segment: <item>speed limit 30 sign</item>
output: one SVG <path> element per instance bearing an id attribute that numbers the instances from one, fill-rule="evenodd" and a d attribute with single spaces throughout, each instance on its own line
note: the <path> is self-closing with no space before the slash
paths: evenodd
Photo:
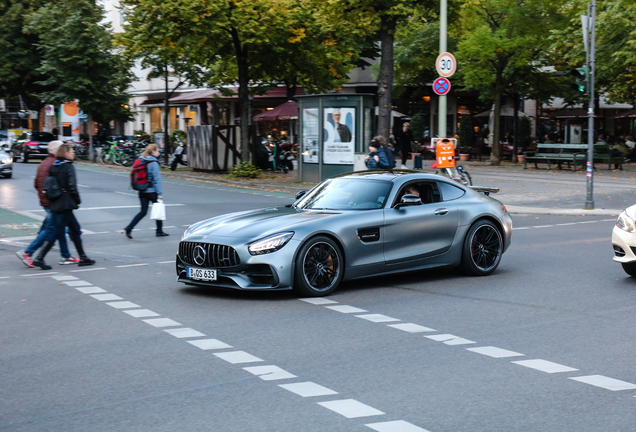
<path id="1" fill-rule="evenodd" d="M 455 58 L 452 54 L 447 52 L 443 52 L 437 57 L 436 64 L 436 69 L 439 75 L 447 78 L 451 76 L 455 73 L 457 67 L 457 63 Z"/>

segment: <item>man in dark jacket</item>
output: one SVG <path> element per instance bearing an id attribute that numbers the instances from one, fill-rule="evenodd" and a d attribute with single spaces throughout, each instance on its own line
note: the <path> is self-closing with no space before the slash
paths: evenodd
<path id="1" fill-rule="evenodd" d="M 32 257 L 36 250 L 41 247 L 45 239 L 55 228 L 53 224 L 53 219 L 49 207 L 50 203 L 44 194 L 42 187 L 49 170 L 49 169 L 56 159 L 55 154 L 59 146 L 64 143 L 61 141 L 51 141 L 48 145 L 49 156 L 43 160 L 38 167 L 34 182 L 34 186 L 38 193 L 40 204 L 46 211 L 46 217 L 36 238 L 25 250 L 21 250 L 15 253 L 27 267 L 35 267 L 32 263 Z M 66 239 L 66 235 L 62 235 L 58 240 L 62 258 L 60 260 L 60 265 L 77 264 L 80 260 L 71 256 Z"/>
<path id="2" fill-rule="evenodd" d="M 366 155 L 365 160 L 366 165 L 368 169 L 372 170 L 383 169 L 389 169 L 389 163 L 384 150 L 380 143 L 374 139 L 370 142 L 369 147 L 370 153 Z"/>
<path id="3" fill-rule="evenodd" d="M 414 140 L 413 136 L 412 131 L 409 130 L 409 122 L 403 124 L 403 130 L 397 134 L 396 139 L 398 149 L 401 151 L 402 157 L 402 169 L 407 169 L 406 162 L 410 155 L 411 149 L 411 144 Z"/>

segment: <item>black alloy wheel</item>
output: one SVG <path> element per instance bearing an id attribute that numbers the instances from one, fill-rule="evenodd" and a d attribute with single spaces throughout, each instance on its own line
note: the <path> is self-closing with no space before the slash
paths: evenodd
<path id="1" fill-rule="evenodd" d="M 296 260 L 296 267 L 295 272 L 296 276 L 295 287 L 301 294 L 312 297 L 328 295 L 336 289 L 343 275 L 343 260 L 338 246 L 328 237 L 320 236 L 312 239 L 305 244 L 301 249 Z"/>
<path id="2" fill-rule="evenodd" d="M 491 222 L 487 220 L 480 220 L 473 225 L 469 230 L 464 241 L 464 246 L 462 254 L 462 267 L 465 272 L 472 275 L 483 276 L 491 274 L 498 266 L 501 260 L 503 249 L 503 241 L 502 236 L 498 228 Z"/>

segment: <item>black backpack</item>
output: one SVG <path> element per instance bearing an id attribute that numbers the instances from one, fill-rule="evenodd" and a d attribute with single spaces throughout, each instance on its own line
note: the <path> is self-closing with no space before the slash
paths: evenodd
<path id="1" fill-rule="evenodd" d="M 64 191 L 60 186 L 57 177 L 49 175 L 47 175 L 43 184 L 43 192 L 46 198 L 50 201 L 54 201 L 58 199 L 63 195 Z"/>

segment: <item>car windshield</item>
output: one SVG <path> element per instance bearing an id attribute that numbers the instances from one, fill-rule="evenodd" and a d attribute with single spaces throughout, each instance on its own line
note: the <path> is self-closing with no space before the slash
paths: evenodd
<path id="1" fill-rule="evenodd" d="M 296 203 L 297 208 L 303 209 L 322 210 L 364 210 L 379 209 L 383 207 L 386 201 L 392 186 L 392 183 L 388 181 L 374 180 L 355 178 L 339 178 L 327 180 L 317 186 Z"/>
<path id="2" fill-rule="evenodd" d="M 53 134 L 49 132 L 34 132 L 31 136 L 31 140 L 34 141 L 38 141 L 49 142 L 54 140 L 55 138 Z"/>
<path id="3" fill-rule="evenodd" d="M 8 139 L 8 135 L 4 132 L 0 132 L 0 139 Z"/>

